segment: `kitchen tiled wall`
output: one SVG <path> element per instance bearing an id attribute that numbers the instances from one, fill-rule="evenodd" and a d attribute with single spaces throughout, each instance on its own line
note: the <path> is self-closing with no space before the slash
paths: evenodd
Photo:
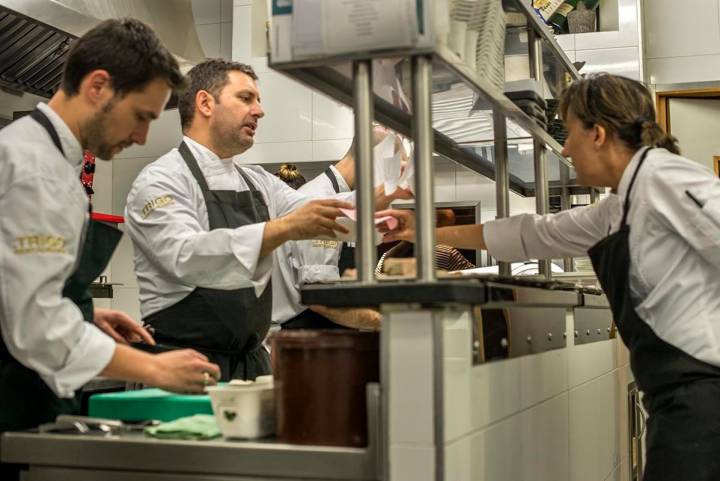
<path id="1" fill-rule="evenodd" d="M 712 81 L 716 82 L 720 80 L 720 0 L 693 0 L 689 2 L 678 2 L 671 0 L 644 0 L 644 27 L 647 61 L 648 81 L 653 84 L 666 84 L 689 83 Z"/>

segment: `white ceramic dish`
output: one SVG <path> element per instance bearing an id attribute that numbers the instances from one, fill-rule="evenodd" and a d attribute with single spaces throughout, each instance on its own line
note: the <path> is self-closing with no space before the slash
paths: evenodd
<path id="1" fill-rule="evenodd" d="M 255 439 L 275 433 L 275 421 L 274 392 L 272 383 L 262 382 L 242 385 L 234 385 L 210 386 L 205 389 L 210 395 L 213 410 L 223 437 L 228 438 Z"/>

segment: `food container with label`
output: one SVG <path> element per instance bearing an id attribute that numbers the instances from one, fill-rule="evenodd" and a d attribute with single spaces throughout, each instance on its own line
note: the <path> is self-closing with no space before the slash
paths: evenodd
<path id="1" fill-rule="evenodd" d="M 273 382 L 231 383 L 232 384 L 206 387 L 211 399 L 212 408 L 223 436 L 227 438 L 256 439 L 275 433 L 275 412 Z"/>

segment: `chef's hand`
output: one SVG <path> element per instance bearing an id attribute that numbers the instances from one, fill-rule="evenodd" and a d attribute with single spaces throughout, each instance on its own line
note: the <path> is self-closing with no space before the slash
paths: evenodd
<path id="1" fill-rule="evenodd" d="M 412 242 L 414 242 L 415 236 L 415 213 L 409 210 L 401 210 L 389 209 L 375 213 L 377 217 L 388 216 L 394 217 L 398 220 L 398 224 L 396 228 L 392 230 L 389 229 L 385 223 L 378 226 L 378 230 L 385 235 L 383 237 L 383 242 L 391 242 L 401 240 Z"/>
<path id="2" fill-rule="evenodd" d="M 384 186 L 382 184 L 375 188 L 375 209 L 387 209 L 394 200 L 405 200 L 415 198 L 410 190 L 411 189 L 404 189 L 398 186 L 392 194 L 386 196 Z"/>
<path id="3" fill-rule="evenodd" d="M 137 342 L 143 342 L 150 345 L 156 344 L 149 332 L 126 314 L 120 311 L 95 307 L 93 320 L 96 326 L 111 337 L 117 342 L 121 344 L 127 344 Z"/>
<path id="4" fill-rule="evenodd" d="M 156 364 L 156 375 L 153 385 L 165 390 L 181 393 L 203 393 L 206 386 L 215 385 L 220 377 L 220 369 L 216 364 L 209 362 L 207 357 L 200 353 L 191 349 L 184 349 L 165 352 L 153 356 Z"/>
<path id="5" fill-rule="evenodd" d="M 344 234 L 349 233 L 347 229 L 336 222 L 336 218 L 343 215 L 340 209 L 353 209 L 354 205 L 341 201 L 332 199 L 312 200 L 311 201 L 284 217 L 279 219 L 285 223 L 288 234 L 288 240 L 303 240 L 316 238 L 320 236 L 324 236 L 335 238 L 337 231 Z"/>

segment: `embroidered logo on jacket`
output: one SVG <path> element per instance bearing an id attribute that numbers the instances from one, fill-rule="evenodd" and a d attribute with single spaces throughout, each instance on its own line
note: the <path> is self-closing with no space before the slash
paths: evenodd
<path id="1" fill-rule="evenodd" d="M 142 217 L 145 218 L 153 211 L 159 208 L 170 205 L 174 203 L 174 198 L 170 195 L 164 195 L 154 199 L 150 201 L 145 204 L 142 210 Z"/>
<path id="2" fill-rule="evenodd" d="M 13 248 L 15 254 L 49 253 L 66 253 L 65 240 L 62 236 L 42 235 L 31 235 L 25 236 L 16 237 Z"/>
<path id="3" fill-rule="evenodd" d="M 312 240 L 312 247 L 318 247 L 323 248 L 334 249 L 338 247 L 338 241 L 330 240 L 326 240 L 314 239 L 316 240 Z"/>

